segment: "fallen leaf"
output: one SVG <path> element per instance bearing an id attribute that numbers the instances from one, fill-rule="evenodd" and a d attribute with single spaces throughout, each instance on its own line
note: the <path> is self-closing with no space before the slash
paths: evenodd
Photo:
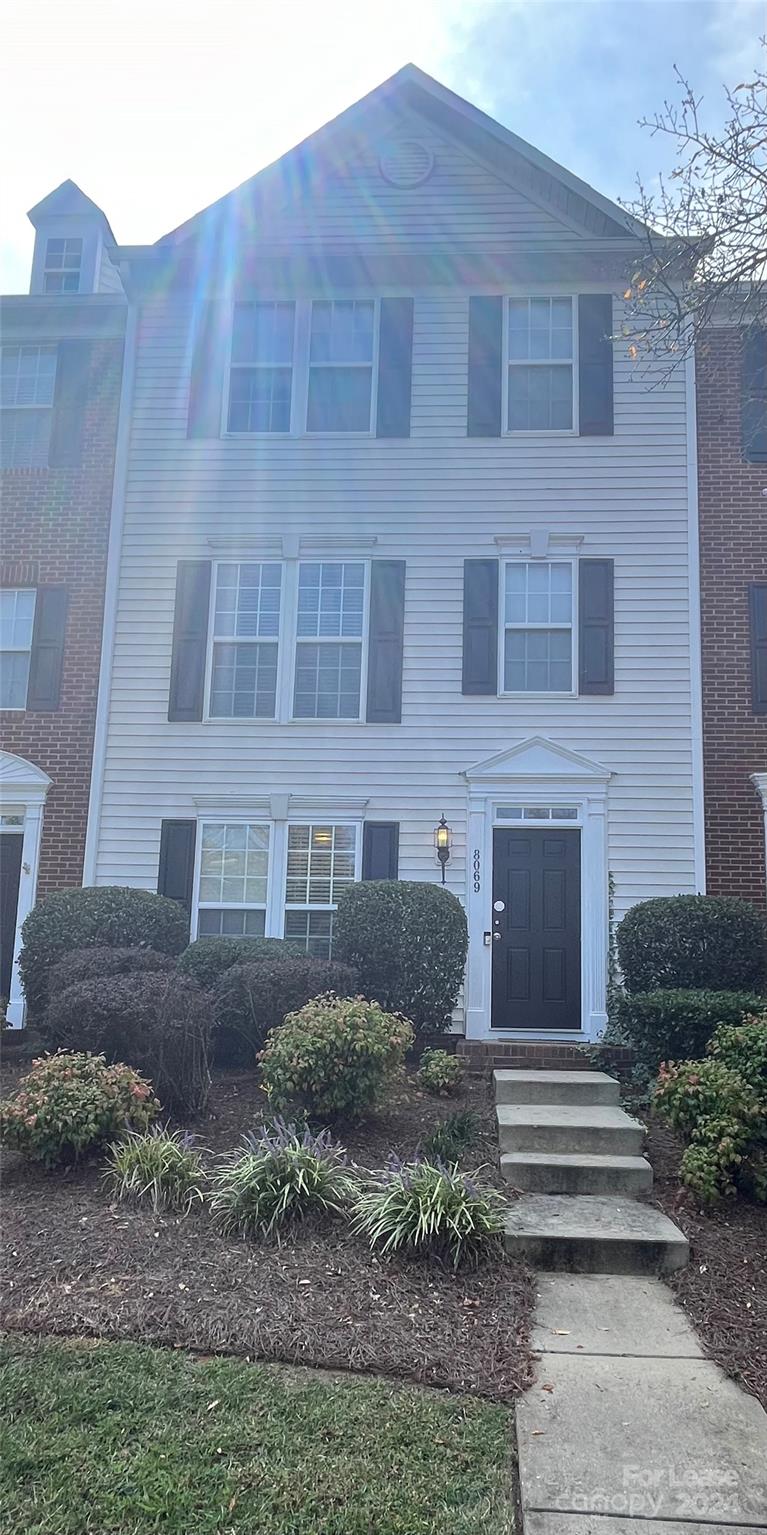
<path id="1" fill-rule="evenodd" d="M 207 1405 L 206 1410 L 208 1413 L 215 1409 L 220 1403 L 220 1399 L 215 1399 Z"/>
<path id="2" fill-rule="evenodd" d="M 550 1383 L 542 1383 L 541 1390 L 549 1393 L 553 1393 L 554 1389 L 554 1385 Z"/>
<path id="3" fill-rule="evenodd" d="M 558 1329 L 553 1329 L 553 1335 L 558 1336 L 570 1336 L 570 1330 Z"/>
<path id="4" fill-rule="evenodd" d="M 531 1430 L 531 1436 L 534 1437 L 543 1436 L 546 1432 L 542 1430 Z"/>

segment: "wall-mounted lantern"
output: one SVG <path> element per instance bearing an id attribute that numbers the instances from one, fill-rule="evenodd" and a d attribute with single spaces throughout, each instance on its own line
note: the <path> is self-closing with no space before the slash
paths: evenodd
<path id="1" fill-rule="evenodd" d="M 445 885 L 445 869 L 451 855 L 451 830 L 446 821 L 443 813 L 438 824 L 435 829 L 434 838 L 437 857 L 441 866 L 441 883 Z"/>

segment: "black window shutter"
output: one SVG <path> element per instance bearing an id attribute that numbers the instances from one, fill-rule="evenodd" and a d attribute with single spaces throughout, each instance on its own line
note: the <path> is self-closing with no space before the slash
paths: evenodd
<path id="1" fill-rule="evenodd" d="M 614 431 L 613 390 L 612 294 L 580 294 L 578 301 L 579 435 L 612 435 Z"/>
<path id="2" fill-rule="evenodd" d="M 755 330 L 746 336 L 743 347 L 741 385 L 741 430 L 743 455 L 748 462 L 767 463 L 767 330 Z"/>
<path id="3" fill-rule="evenodd" d="M 498 690 L 498 606 L 499 563 L 496 559 L 469 559 L 464 561 L 462 693 L 467 694 L 496 694 Z"/>
<path id="4" fill-rule="evenodd" d="M 405 586 L 405 562 L 400 560 L 372 560 L 371 566 L 370 616 L 366 721 L 372 723 L 397 723 L 401 722 Z"/>
<path id="5" fill-rule="evenodd" d="M 502 429 L 502 329 L 503 301 L 500 296 L 472 296 L 469 301 L 468 397 L 467 436 L 499 437 Z"/>
<path id="6" fill-rule="evenodd" d="M 191 371 L 190 378 L 187 425 L 187 438 L 220 438 L 222 429 L 222 413 L 225 365 L 228 341 L 227 327 L 231 322 L 231 312 L 222 305 L 204 300 L 195 310 L 192 325 Z"/>
<path id="7" fill-rule="evenodd" d="M 614 694 L 614 562 L 610 559 L 589 559 L 579 560 L 579 693 L 584 694 Z"/>
<path id="8" fill-rule="evenodd" d="M 399 823 L 390 822 L 365 822 L 363 829 L 363 845 L 362 880 L 394 880 L 398 878 Z"/>
<path id="9" fill-rule="evenodd" d="M 376 436 L 386 438 L 410 437 L 413 321 L 413 299 L 407 297 L 383 298 L 380 304 L 378 382 Z"/>
<path id="10" fill-rule="evenodd" d="M 89 377 L 91 354 L 91 342 L 70 340 L 60 342 L 57 351 L 56 377 L 48 456 L 49 468 L 76 468 L 81 464 L 85 413 L 89 391 Z"/>
<path id="11" fill-rule="evenodd" d="M 192 904 L 196 833 L 196 820 L 162 819 L 157 889 L 160 894 L 177 901 L 191 914 Z"/>
<path id="12" fill-rule="evenodd" d="M 45 586 L 37 588 L 26 708 L 30 710 L 54 711 L 59 708 L 68 602 L 68 590 L 62 586 Z"/>
<path id="13" fill-rule="evenodd" d="M 749 590 L 752 709 L 754 714 L 759 715 L 767 714 L 767 583 L 753 583 Z"/>
<path id="14" fill-rule="evenodd" d="M 168 716 L 170 721 L 198 721 L 202 719 L 210 592 L 211 565 L 209 561 L 185 560 L 178 563 L 176 586 Z"/>

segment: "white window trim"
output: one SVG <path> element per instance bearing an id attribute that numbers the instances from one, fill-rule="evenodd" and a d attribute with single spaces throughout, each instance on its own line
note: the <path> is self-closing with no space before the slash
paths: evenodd
<path id="1" fill-rule="evenodd" d="M 260 293 L 251 302 L 270 303 L 294 302 L 294 326 L 290 426 L 288 432 L 239 432 L 230 430 L 228 424 L 235 308 L 237 303 L 248 303 L 248 299 L 233 300 L 230 311 L 225 363 L 225 386 L 222 392 L 221 436 L 235 441 L 250 440 L 284 441 L 293 437 L 307 437 L 313 440 L 367 440 L 374 437 L 377 414 L 380 326 L 380 296 L 368 291 L 348 293 L 323 293 L 300 299 L 272 293 Z M 307 426 L 310 364 L 309 360 L 312 306 L 314 302 L 339 302 L 346 300 L 374 303 L 373 362 L 347 365 L 372 368 L 370 421 L 367 429 L 359 431 L 310 431 Z M 335 366 L 330 363 L 316 366 Z"/>
<path id="2" fill-rule="evenodd" d="M 498 627 L 498 671 L 499 685 L 498 696 L 520 700 L 537 701 L 578 697 L 579 656 L 578 558 L 563 556 L 553 552 L 540 562 L 524 555 L 500 560 L 499 622 Z M 571 630 L 571 651 L 572 685 L 569 690 L 531 691 L 506 689 L 504 685 L 505 679 L 505 636 L 508 628 L 523 630 L 536 630 L 567 629 Z M 513 565 L 529 565 L 534 563 L 570 565 L 572 574 L 572 616 L 570 625 L 550 623 L 540 624 L 506 625 L 505 614 L 506 568 Z"/>
<path id="3" fill-rule="evenodd" d="M 209 604 L 203 723 L 222 727 L 285 724 L 308 727 L 365 724 L 366 715 L 367 683 L 369 648 L 371 563 L 369 558 L 324 551 L 317 554 L 303 554 L 294 558 L 263 556 L 233 555 L 212 561 Z M 277 684 L 274 716 L 219 716 L 210 713 L 214 635 L 215 601 L 219 564 L 278 563 L 282 569 L 280 618 L 278 635 Z M 300 564 L 337 563 L 362 564 L 364 573 L 362 634 L 360 638 L 326 636 L 316 643 L 361 644 L 360 707 L 356 717 L 317 718 L 309 716 L 295 716 L 293 710 L 298 638 L 297 629 L 298 587 Z M 314 637 L 304 636 L 305 643 L 315 643 Z M 233 636 L 230 643 L 238 643 L 238 636 Z M 274 639 L 265 639 L 261 643 L 274 643 Z"/>
<path id="4" fill-rule="evenodd" d="M 502 435 L 519 439 L 527 437 L 540 438 L 570 438 L 579 436 L 579 346 L 577 293 L 561 291 L 537 291 L 531 288 L 505 293 L 503 297 L 502 326 Z M 513 299 L 531 299 L 533 298 L 567 299 L 571 302 L 573 347 L 571 358 L 516 359 L 518 366 L 541 366 L 572 365 L 572 428 L 510 429 L 508 423 L 509 391 L 509 370 L 512 365 L 509 355 L 509 302 Z"/>
<path id="5" fill-rule="evenodd" d="M 3 587 L 2 590 L 15 592 L 32 590 L 34 597 L 32 612 L 32 627 L 30 637 L 30 642 L 28 646 L 14 645 L 0 645 L 0 656 L 11 653 L 18 654 L 28 654 L 30 658 L 30 666 L 27 673 L 27 685 L 23 704 L 11 706 L 2 706 L 1 713 L 8 713 L 14 712 L 20 714 L 26 712 L 29 686 L 29 672 L 31 668 L 31 659 L 34 636 L 34 625 L 37 606 L 37 589 L 29 587 L 15 587 Z"/>

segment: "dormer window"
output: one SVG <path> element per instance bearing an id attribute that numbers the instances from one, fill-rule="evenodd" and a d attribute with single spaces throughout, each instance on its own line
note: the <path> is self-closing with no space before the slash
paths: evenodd
<path id="1" fill-rule="evenodd" d="M 78 293 L 80 288 L 83 248 L 83 240 L 79 237 L 55 237 L 47 239 L 43 280 L 43 289 L 46 294 Z"/>

